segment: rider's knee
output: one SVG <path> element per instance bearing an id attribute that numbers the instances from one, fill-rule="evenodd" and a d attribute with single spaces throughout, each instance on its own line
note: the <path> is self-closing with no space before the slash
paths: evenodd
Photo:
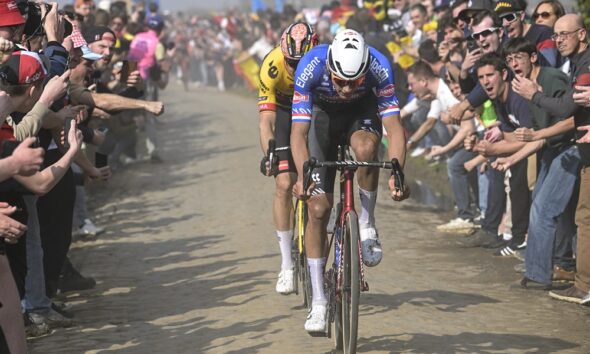
<path id="1" fill-rule="evenodd" d="M 293 184 L 290 177 L 288 173 L 282 173 L 278 175 L 277 176 L 275 182 L 277 195 L 282 196 L 291 196 L 292 194 L 292 188 Z"/>
<path id="2" fill-rule="evenodd" d="M 311 219 L 320 220 L 325 218 L 329 215 L 331 207 L 329 202 L 327 200 L 316 198 L 311 198 L 308 204 L 309 215 Z"/>
<path id="3" fill-rule="evenodd" d="M 357 160 L 362 161 L 366 161 L 374 159 L 376 155 L 377 147 L 377 143 L 373 139 L 369 138 L 359 139 L 353 146 L 353 150 Z"/>

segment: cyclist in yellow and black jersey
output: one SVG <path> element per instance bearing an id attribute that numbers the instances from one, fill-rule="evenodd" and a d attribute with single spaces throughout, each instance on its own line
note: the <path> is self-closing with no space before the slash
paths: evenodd
<path id="1" fill-rule="evenodd" d="M 283 294 L 289 294 L 294 292 L 293 263 L 291 256 L 293 207 L 292 200 L 292 187 L 296 179 L 296 171 L 290 151 L 291 107 L 293 100 L 297 101 L 298 97 L 293 97 L 294 84 L 293 76 L 298 63 L 301 58 L 306 52 L 317 44 L 317 36 L 309 25 L 303 22 L 296 22 L 288 27 L 282 34 L 280 45 L 273 49 L 264 59 L 260 71 L 259 94 L 258 98 L 260 141 L 264 155 L 260 166 L 262 175 L 275 177 L 275 193 L 273 203 L 273 217 L 279 242 L 282 259 L 281 268 L 276 286 L 276 292 Z M 270 139 L 274 139 L 276 144 L 276 154 L 278 158 L 278 165 L 275 169 L 268 160 L 268 143 Z"/>

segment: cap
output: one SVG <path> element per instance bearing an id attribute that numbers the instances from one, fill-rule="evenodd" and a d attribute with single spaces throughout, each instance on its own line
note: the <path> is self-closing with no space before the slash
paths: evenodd
<path id="1" fill-rule="evenodd" d="M 84 45 L 79 48 L 82 50 L 82 58 L 92 61 L 96 61 L 102 58 L 102 55 L 92 52 L 90 48 L 86 45 Z"/>
<path id="2" fill-rule="evenodd" d="M 490 0 L 469 0 L 467 4 L 467 8 L 463 10 L 459 13 L 459 18 L 472 17 L 475 12 L 485 10 L 493 10 L 493 8 L 492 4 Z"/>
<path id="3" fill-rule="evenodd" d="M 46 57 L 35 52 L 22 50 L 14 52 L 5 64 L 0 69 L 0 78 L 10 85 L 19 85 L 35 83 L 44 79 L 47 77 L 49 66 L 49 61 Z"/>
<path id="4" fill-rule="evenodd" d="M 497 2 L 494 11 L 499 14 L 520 11 L 524 11 L 526 6 L 526 5 L 521 2 L 522 1 L 514 0 L 502 0 Z"/>
<path id="5" fill-rule="evenodd" d="M 84 29 L 82 33 L 84 38 L 88 44 L 101 40 L 106 39 L 112 40 L 114 43 L 116 40 L 116 35 L 112 30 L 105 26 L 91 26 L 85 29 Z"/>
<path id="6" fill-rule="evenodd" d="M 0 0 L 0 27 L 5 27 L 17 25 L 25 24 L 25 19 L 19 10 L 16 1 L 12 0 Z"/>

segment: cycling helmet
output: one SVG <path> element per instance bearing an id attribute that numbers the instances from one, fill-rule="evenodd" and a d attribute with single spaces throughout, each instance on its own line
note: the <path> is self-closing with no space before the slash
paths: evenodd
<path id="1" fill-rule="evenodd" d="M 304 22 L 297 22 L 290 25 L 282 34 L 280 42 L 281 50 L 284 57 L 289 60 L 298 60 L 302 58 L 305 53 L 318 44 L 318 38 L 316 33 L 314 33 L 312 27 L 308 24 Z"/>
<path id="2" fill-rule="evenodd" d="M 369 68 L 369 49 L 365 42 L 363 37 L 357 32 L 353 30 L 347 29 L 337 34 L 328 49 L 328 68 L 334 75 L 344 80 L 353 81 L 365 75 Z"/>

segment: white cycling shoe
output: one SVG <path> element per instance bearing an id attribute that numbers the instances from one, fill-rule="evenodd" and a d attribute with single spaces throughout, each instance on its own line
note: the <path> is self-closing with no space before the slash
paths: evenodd
<path id="1" fill-rule="evenodd" d="M 275 289 L 277 293 L 285 295 L 291 294 L 295 291 L 294 282 L 294 269 L 287 269 L 289 270 L 284 270 L 279 273 L 278 278 Z"/>
<path id="2" fill-rule="evenodd" d="M 312 309 L 309 313 L 306 321 L 304 327 L 307 332 L 324 332 L 326 325 L 326 317 L 327 309 L 326 305 L 320 304 L 312 304 Z"/>
<path id="3" fill-rule="evenodd" d="M 382 258 L 382 249 L 380 241 L 378 235 L 377 230 L 373 227 L 360 228 L 361 247 L 363 262 L 367 267 L 373 267 L 379 264 Z"/>

